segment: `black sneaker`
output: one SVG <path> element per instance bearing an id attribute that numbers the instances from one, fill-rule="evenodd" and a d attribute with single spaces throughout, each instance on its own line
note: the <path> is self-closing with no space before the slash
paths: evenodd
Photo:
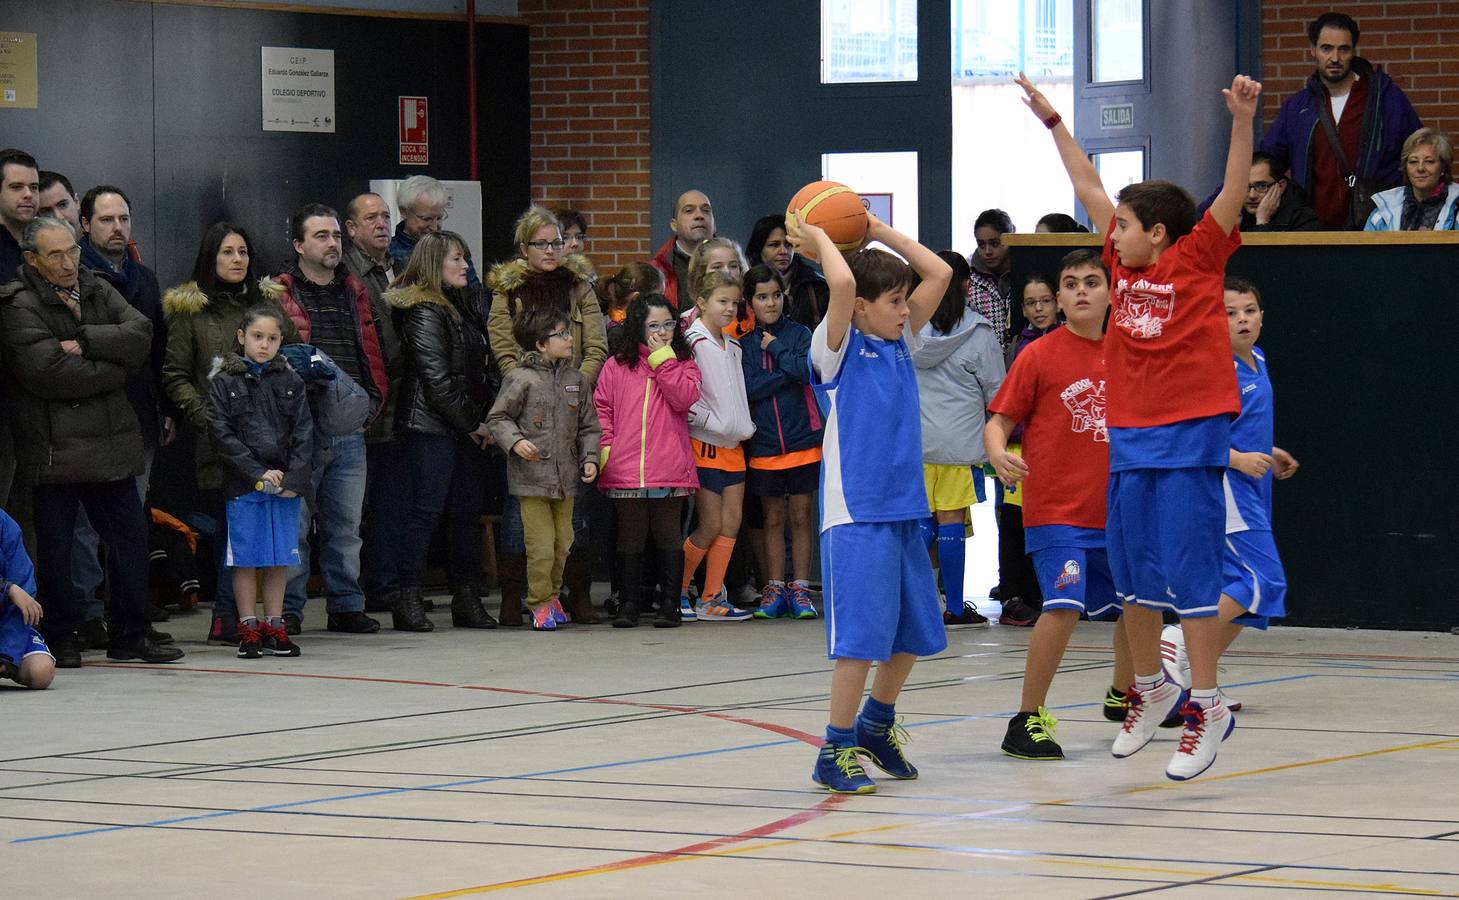
<path id="1" fill-rule="evenodd" d="M 1128 708 L 1128 699 L 1124 691 L 1118 690 L 1112 686 L 1108 688 L 1103 701 L 1103 715 L 1107 720 L 1115 722 L 1123 722 Z"/>
<path id="2" fill-rule="evenodd" d="M 109 645 L 109 638 L 105 618 L 97 618 L 86 621 L 79 630 L 79 639 L 83 649 L 98 650 L 105 650 Z"/>
<path id="3" fill-rule="evenodd" d="M 293 613 L 285 612 L 282 617 L 287 635 L 297 635 L 301 633 L 302 627 L 301 617 Z"/>
<path id="4" fill-rule="evenodd" d="M 48 642 L 50 650 L 55 659 L 55 667 L 60 668 L 80 668 L 82 664 L 82 644 L 80 639 L 75 633 L 56 637 Z"/>
<path id="5" fill-rule="evenodd" d="M 166 622 L 170 617 L 170 612 L 164 607 L 154 604 L 149 603 L 147 609 L 146 615 L 149 622 Z"/>
<path id="6" fill-rule="evenodd" d="M 174 643 L 174 638 L 171 633 L 163 632 L 149 626 L 147 632 L 148 639 L 157 644 L 170 644 Z"/>
<path id="7" fill-rule="evenodd" d="M 334 632 L 356 634 L 370 634 L 377 633 L 380 629 L 380 622 L 362 612 L 356 611 L 349 611 L 337 613 L 329 613 L 327 619 L 327 631 Z"/>
<path id="8" fill-rule="evenodd" d="M 274 625 L 265 620 L 260 622 L 259 629 L 261 636 L 261 651 L 263 655 L 290 657 L 299 657 L 301 652 L 299 647 L 291 641 L 286 628 Z"/>
<path id="9" fill-rule="evenodd" d="M 1040 614 L 1040 610 L 1034 608 L 1019 597 L 1013 597 L 1003 602 L 1001 614 L 999 620 L 999 625 L 1018 627 L 1030 627 L 1035 624 Z"/>
<path id="10" fill-rule="evenodd" d="M 257 659 L 261 657 L 262 633 L 255 625 L 240 623 L 238 627 L 239 643 L 238 641 L 237 657 L 241 659 Z"/>
<path id="11" fill-rule="evenodd" d="M 237 645 L 239 641 L 238 626 L 238 618 L 225 618 L 215 614 L 212 619 L 206 641 L 210 645 Z"/>
<path id="12" fill-rule="evenodd" d="M 1062 750 L 1054 739 L 1057 721 L 1042 705 L 1035 713 L 1021 712 L 1011 719 L 1001 748 L 1005 755 L 1026 760 L 1056 760 L 1064 758 Z"/>
<path id="13" fill-rule="evenodd" d="M 949 610 L 944 610 L 943 617 L 944 626 L 948 629 L 979 628 L 989 628 L 989 620 L 978 612 L 973 605 L 965 602 L 960 614 L 955 615 Z"/>

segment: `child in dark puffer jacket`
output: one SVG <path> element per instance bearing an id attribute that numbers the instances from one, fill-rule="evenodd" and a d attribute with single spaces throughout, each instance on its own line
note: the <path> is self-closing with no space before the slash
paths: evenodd
<path id="1" fill-rule="evenodd" d="M 239 658 L 254 659 L 262 655 L 297 656 L 301 653 L 286 632 L 281 614 L 289 568 L 299 564 L 298 540 L 300 496 L 310 485 L 314 427 L 303 381 L 279 354 L 284 316 L 275 306 L 250 308 L 236 334 L 241 351 L 222 358 L 210 380 L 208 410 L 209 436 L 226 469 L 227 515 L 226 563 L 231 570 L 239 614 Z M 265 618 L 261 623 L 256 614 L 257 570 L 262 570 Z"/>

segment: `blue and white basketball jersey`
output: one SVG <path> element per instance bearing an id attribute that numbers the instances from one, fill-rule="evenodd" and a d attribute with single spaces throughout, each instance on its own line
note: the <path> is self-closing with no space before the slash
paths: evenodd
<path id="1" fill-rule="evenodd" d="M 1239 415 L 1231 424 L 1231 447 L 1237 451 L 1272 453 L 1274 441 L 1274 415 L 1273 392 L 1264 355 L 1259 349 L 1253 348 L 1256 369 L 1251 368 L 1238 358 L 1234 362 L 1240 393 L 1242 409 Z M 1228 467 L 1225 472 L 1225 488 L 1227 515 L 1226 533 L 1271 530 L 1273 471 L 1269 469 L 1262 478 L 1257 479 Z"/>
<path id="2" fill-rule="evenodd" d="M 922 446 L 919 396 L 912 354 L 918 339 L 910 330 L 896 341 L 880 340 L 850 327 L 839 351 L 829 350 L 825 325 L 822 321 L 813 334 L 810 363 L 812 383 L 825 421 L 820 498 L 822 531 L 841 524 L 903 521 L 926 519 L 928 504 L 922 471 Z"/>

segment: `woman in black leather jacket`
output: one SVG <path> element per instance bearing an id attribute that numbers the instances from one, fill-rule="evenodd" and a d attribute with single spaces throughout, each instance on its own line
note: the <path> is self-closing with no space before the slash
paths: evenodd
<path id="1" fill-rule="evenodd" d="M 484 420 L 491 402 L 486 377 L 488 345 L 471 309 L 462 314 L 467 291 L 468 251 L 459 235 L 443 231 L 421 237 L 403 271 L 386 296 L 402 345 L 404 368 L 394 426 L 404 445 L 406 468 L 400 476 L 403 520 L 393 566 L 385 566 L 394 629 L 429 632 L 434 626 L 425 614 L 421 582 L 431 535 L 446 503 L 461 436 L 468 435 L 480 446 L 488 438 Z M 455 627 L 489 628 L 496 624 L 475 597 L 457 595 L 452 602 L 452 622 Z"/>

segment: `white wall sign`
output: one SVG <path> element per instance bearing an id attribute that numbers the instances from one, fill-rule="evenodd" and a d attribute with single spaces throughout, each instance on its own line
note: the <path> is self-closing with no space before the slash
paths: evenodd
<path id="1" fill-rule="evenodd" d="M 447 190 L 447 218 L 441 229 L 455 232 L 463 238 L 471 252 L 473 262 L 480 277 L 484 280 L 488 269 L 496 260 L 484 259 L 483 252 L 482 212 L 482 195 L 480 182 L 443 180 L 442 184 Z M 403 180 L 383 179 L 371 179 L 370 190 L 380 195 L 390 210 L 393 223 L 398 224 L 402 219 L 396 200 L 396 191 Z"/>
<path id="2" fill-rule="evenodd" d="M 278 131 L 335 133 L 335 71 L 333 50 L 271 47 L 264 46 L 262 50 L 262 122 L 264 131 Z"/>

